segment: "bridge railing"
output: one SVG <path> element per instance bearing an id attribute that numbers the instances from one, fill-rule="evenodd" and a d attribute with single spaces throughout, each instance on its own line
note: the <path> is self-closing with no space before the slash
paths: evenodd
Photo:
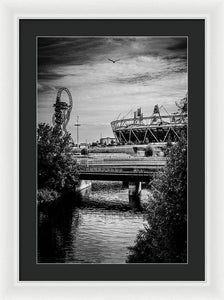
<path id="1" fill-rule="evenodd" d="M 82 165 L 86 165 L 103 164 L 107 165 L 110 164 L 128 164 L 130 165 L 135 164 L 133 165 L 140 164 L 154 165 L 157 164 L 164 164 L 166 163 L 166 159 L 165 158 L 161 159 L 155 159 L 151 160 L 143 159 L 84 159 L 77 160 L 77 163 Z"/>
<path id="2" fill-rule="evenodd" d="M 80 172 L 82 173 L 117 173 L 115 174 L 120 173 L 124 174 L 124 173 L 128 174 L 132 173 L 133 174 L 149 174 L 153 172 L 158 171 L 163 169 L 163 167 L 159 168 L 142 169 L 138 169 L 132 168 L 134 169 L 128 168 L 130 169 L 116 168 L 109 168 L 91 167 L 87 167 Z"/>
<path id="3" fill-rule="evenodd" d="M 87 159 L 81 159 L 78 163 L 80 166 L 80 173 L 89 173 L 93 174 L 94 173 L 127 174 L 141 174 L 141 175 L 153 173 L 157 171 L 161 170 L 165 167 L 166 163 L 166 159 L 148 160 L 141 161 L 137 160 L 122 160 L 118 161 L 118 160 L 114 161 L 108 160 L 90 160 L 86 158 Z"/>

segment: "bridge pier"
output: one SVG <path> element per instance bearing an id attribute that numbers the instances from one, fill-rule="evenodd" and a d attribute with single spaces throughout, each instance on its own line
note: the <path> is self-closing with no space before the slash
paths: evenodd
<path id="1" fill-rule="evenodd" d="M 129 187 L 128 185 L 129 189 L 129 196 L 133 196 L 140 195 L 141 191 L 141 182 L 129 182 Z"/>
<path id="2" fill-rule="evenodd" d="M 140 202 L 141 186 L 141 182 L 129 182 L 129 203 L 132 208 L 139 208 L 140 206 Z"/>

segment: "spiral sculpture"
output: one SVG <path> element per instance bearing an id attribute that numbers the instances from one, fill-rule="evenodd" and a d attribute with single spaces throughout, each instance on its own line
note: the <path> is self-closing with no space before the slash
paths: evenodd
<path id="1" fill-rule="evenodd" d="M 67 133 L 66 127 L 70 119 L 70 115 L 72 110 L 73 104 L 72 97 L 70 92 L 67 88 L 63 87 L 58 90 L 56 98 L 56 103 L 52 106 L 55 108 L 55 112 L 53 115 L 52 120 L 54 127 L 61 131 L 65 133 Z M 69 104 L 66 103 L 61 101 L 61 95 L 64 90 L 67 93 L 69 101 Z"/>

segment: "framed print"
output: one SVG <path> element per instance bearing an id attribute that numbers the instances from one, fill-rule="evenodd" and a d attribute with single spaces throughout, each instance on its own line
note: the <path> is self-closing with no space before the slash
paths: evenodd
<path id="1" fill-rule="evenodd" d="M 0 122 L 2 126 L 1 169 L 1 245 L 0 249 L 1 265 L 0 296 L 5 299 L 45 298 L 52 299 L 129 299 L 170 299 L 174 297 L 181 299 L 223 299 L 223 255 L 224 241 L 222 237 L 224 201 L 222 188 L 224 162 L 222 151 L 224 145 L 223 132 L 224 122 L 223 115 L 224 105 L 222 100 L 224 96 L 223 84 L 224 2 L 217 0 L 195 1 L 162 0 L 157 2 L 151 1 L 86 1 L 54 0 L 54 6 L 50 0 L 41 1 L 10 0 L 0 2 L 1 58 L 0 78 L 2 105 Z M 89 276 L 89 281 L 82 271 L 73 268 L 79 264 L 69 263 L 36 263 L 37 230 L 36 203 L 36 137 L 38 109 L 36 90 L 37 63 L 36 36 L 58 36 L 143 36 L 188 36 L 188 85 L 189 111 L 188 126 L 194 140 L 188 139 L 189 147 L 188 160 L 193 162 L 189 167 L 188 174 L 193 186 L 193 194 L 201 194 L 198 183 L 203 179 L 199 176 L 198 162 L 203 164 L 201 155 L 203 146 L 199 139 L 205 136 L 205 192 L 203 197 L 190 197 L 188 209 L 189 239 L 188 238 L 190 264 L 178 265 L 148 264 L 148 268 L 137 264 L 121 263 L 121 269 L 117 269 L 119 263 L 107 264 L 81 263 L 82 270 Z M 58 27 L 50 21 L 79 20 L 122 20 L 139 21 L 144 20 L 144 29 L 138 30 L 138 26 L 130 26 L 106 28 L 105 24 L 98 30 L 93 26 L 87 30 L 84 26 Z M 79 138 L 80 140 L 86 123 L 80 111 L 83 99 L 67 87 L 72 94 L 73 104 L 71 116 L 66 128 L 77 123 L 76 104 L 79 117 Z M 189 28 L 192 19 L 194 23 L 203 19 L 204 41 L 200 43 L 204 47 L 194 47 L 197 30 Z M 202 76 L 197 76 L 196 66 L 201 69 L 198 64 L 205 66 L 205 86 L 199 89 Z M 144 118 L 151 115 L 157 102 L 151 109 L 145 109 L 142 103 L 134 107 L 131 118 L 135 112 L 141 106 Z M 109 123 L 122 117 L 133 108 L 111 115 Z M 179 22 L 170 29 L 166 21 L 188 21 L 185 31 Z M 195 281 L 191 276 L 194 265 L 197 270 L 202 270 L 199 265 L 206 267 Z M 197 217 L 202 213 L 201 208 L 205 197 L 205 215 L 204 226 Z M 202 114 L 205 118 L 205 130 L 197 131 L 201 118 L 195 117 Z M 99 275 L 113 273 L 118 275 L 113 281 L 105 280 Z M 146 26 L 146 21 L 161 21 L 165 26 Z M 116 68 L 126 61 L 122 55 L 119 61 L 107 66 Z M 58 88 L 51 99 L 52 118 Z M 201 237 L 198 233 L 203 226 L 205 230 L 205 242 L 201 241 Z M 200 53 L 201 48 L 205 50 L 205 57 L 198 60 L 196 53 Z M 198 91 L 196 98 L 190 104 L 190 89 L 193 94 Z M 133 273 L 142 281 L 127 280 Z M 20 29 L 20 21 L 29 20 L 24 27 L 24 31 Z M 108 58 L 115 60 L 117 56 L 100 58 L 103 64 Z M 46 20 L 44 28 L 39 26 L 38 21 Z M 64 90 L 62 96 L 69 105 L 68 97 Z M 196 259 L 204 249 L 205 258 Z M 63 243 L 62 233 L 56 242 Z M 206 92 L 204 97 L 198 97 L 202 90 Z M 75 132 L 72 137 L 77 140 L 77 126 Z M 206 106 L 196 106 L 201 100 Z M 201 248 L 191 246 L 201 242 Z M 62 218 L 56 226 L 61 228 Z M 20 55 L 24 58 L 19 66 Z M 127 277 L 124 268 L 131 274 Z M 113 90 L 112 96 L 120 91 Z M 48 124 L 52 126 L 52 121 L 48 120 Z M 19 163 L 19 154 L 23 159 Z M 128 197 L 127 184 L 125 194 Z M 130 209 L 122 213 L 131 213 Z M 99 84 L 97 73 L 95 78 Z M 101 138 L 100 131 L 97 140 Z M 154 98 L 151 93 L 150 101 Z M 42 102 L 41 109 L 45 110 Z M 18 86 L 23 82 L 23 87 Z"/>
<path id="2" fill-rule="evenodd" d="M 20 151 L 19 281 L 205 281 L 205 133 L 205 19 L 144 19 L 140 20 L 128 19 L 65 19 L 19 19 L 19 31 Z"/>

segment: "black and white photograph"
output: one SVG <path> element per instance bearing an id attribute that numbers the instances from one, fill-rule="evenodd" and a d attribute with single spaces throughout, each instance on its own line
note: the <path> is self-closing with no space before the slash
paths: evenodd
<path id="1" fill-rule="evenodd" d="M 36 249 L 36 264 L 188 264 L 188 83 L 188 36 L 36 36 L 36 101 L 37 105 L 36 138 L 37 162 L 36 225 L 37 244 Z"/>

